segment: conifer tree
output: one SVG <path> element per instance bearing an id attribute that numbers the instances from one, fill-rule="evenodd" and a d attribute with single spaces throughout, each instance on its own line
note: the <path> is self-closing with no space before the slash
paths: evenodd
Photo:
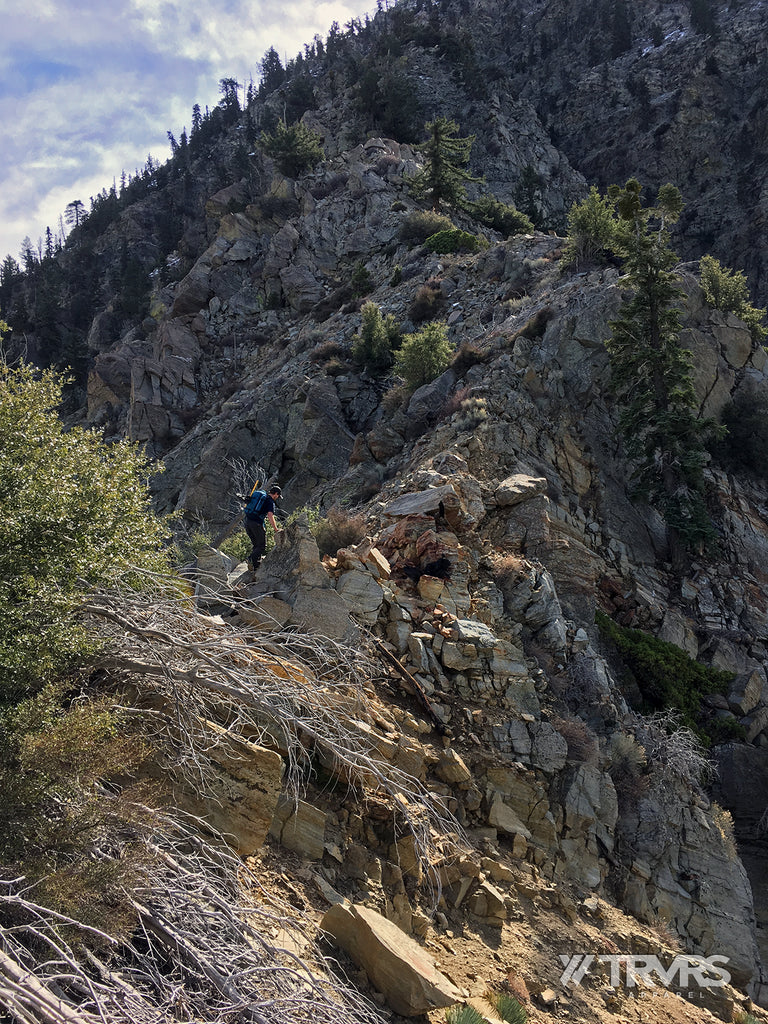
<path id="1" fill-rule="evenodd" d="M 431 200 L 433 209 L 439 213 L 442 202 L 461 207 L 466 201 L 466 183 L 481 181 L 465 170 L 475 136 L 458 137 L 458 125 L 444 116 L 440 116 L 425 125 L 429 139 L 418 148 L 425 154 L 426 162 L 424 168 L 411 181 L 412 194 L 420 198 L 426 196 Z"/>
<path id="2" fill-rule="evenodd" d="M 322 141 L 320 135 L 299 121 L 289 126 L 284 120 L 280 120 L 273 133 L 263 132 L 260 141 L 265 152 L 275 160 L 281 172 L 290 177 L 297 177 L 318 163 L 323 157 Z"/>
<path id="3" fill-rule="evenodd" d="M 448 337 L 448 329 L 446 324 L 441 322 L 433 322 L 426 325 L 418 332 L 405 336 L 402 346 L 395 356 L 396 370 L 404 379 L 409 388 L 415 389 L 437 378 L 448 366 L 453 348 Z"/>
<path id="4" fill-rule="evenodd" d="M 703 470 L 707 460 L 705 442 L 714 429 L 710 422 L 699 419 L 691 369 L 691 354 L 680 346 L 680 311 L 675 304 L 682 295 L 674 269 L 679 259 L 670 246 L 667 225 L 677 220 L 683 205 L 679 190 L 670 184 L 661 187 L 655 207 L 642 206 L 641 185 L 633 178 L 622 188 L 612 185 L 608 192 L 619 217 L 614 249 L 623 260 L 628 280 L 636 294 L 621 306 L 617 320 L 611 323 L 612 336 L 607 345 L 611 361 L 613 386 L 621 403 L 620 424 L 627 454 L 634 465 L 635 493 L 659 510 L 667 523 L 673 560 L 679 563 L 686 547 L 699 547 L 713 538 L 713 530 L 705 505 Z"/>

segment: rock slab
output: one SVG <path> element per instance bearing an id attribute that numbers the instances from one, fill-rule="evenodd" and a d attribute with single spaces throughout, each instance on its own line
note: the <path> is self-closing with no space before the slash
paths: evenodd
<path id="1" fill-rule="evenodd" d="M 462 992 L 444 975 L 438 970 L 432 957 L 418 944 L 393 923 L 378 913 L 362 905 L 337 904 L 327 911 L 321 923 L 321 929 L 365 971 L 374 987 L 384 995 L 391 1009 L 402 1016 L 414 1017 L 438 1008 L 448 1007 L 463 998 Z"/>

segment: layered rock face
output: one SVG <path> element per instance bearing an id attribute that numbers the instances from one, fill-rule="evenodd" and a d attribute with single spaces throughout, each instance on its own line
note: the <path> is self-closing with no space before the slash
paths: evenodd
<path id="1" fill-rule="evenodd" d="M 380 533 L 324 562 L 312 561 L 305 524 L 287 529 L 253 581 L 234 567 L 217 592 L 224 606 L 235 592 L 248 598 L 236 613 L 242 621 L 267 627 L 275 611 L 274 591 L 280 577 L 289 574 L 293 593 L 315 594 L 324 579 L 347 608 L 333 635 L 347 638 L 355 621 L 393 656 L 394 678 L 416 698 L 420 723 L 369 732 L 373 748 L 396 768 L 423 782 L 459 821 L 479 848 L 533 870 L 539 884 L 615 898 L 642 922 L 660 923 L 678 935 L 691 953 L 726 956 L 734 983 L 761 992 L 752 893 L 724 811 L 700 788 L 684 747 L 676 747 L 660 728 L 631 712 L 607 665 L 588 637 L 591 631 L 564 613 L 553 577 L 540 561 L 506 552 L 503 563 L 482 548 L 480 529 L 490 513 L 512 523 L 525 522 L 540 496 L 541 481 L 524 474 L 509 477 L 487 492 L 487 508 L 479 497 L 484 490 L 453 451 L 451 478 L 430 469 L 430 485 L 411 491 L 412 476 L 400 483 L 407 489 L 380 507 Z M 391 869 L 381 869 L 382 855 L 419 883 L 425 878 L 411 841 L 401 840 L 390 853 L 374 827 L 361 836 L 342 827 L 340 840 L 329 846 L 332 825 L 311 806 L 287 802 L 271 831 L 283 844 L 316 861 L 332 848 L 341 868 L 378 885 Z M 491 859 L 485 868 L 446 864 L 439 868 L 447 907 L 461 909 L 491 927 L 502 927 L 509 914 L 503 863 L 491 870 Z M 418 905 L 384 886 L 389 918 L 408 933 L 419 926 Z M 347 948 L 352 921 L 343 915 L 327 926 Z M 442 750 L 425 738 L 432 729 L 443 735 Z M 453 522 L 436 523 L 441 507 Z M 364 958 L 362 946 L 351 955 Z"/>
<path id="2" fill-rule="evenodd" d="M 643 920 L 665 922 L 693 950 L 727 954 L 738 982 L 760 991 L 751 892 L 720 812 L 652 726 L 637 716 L 603 654 L 594 614 L 600 608 L 625 625 L 638 626 L 735 675 L 733 685 L 711 714 L 741 723 L 753 751 L 768 745 L 766 658 L 765 495 L 759 482 L 737 479 L 714 463 L 707 472 L 721 535 L 718 557 L 694 560 L 682 579 L 672 572 L 663 522 L 651 510 L 632 501 L 608 388 L 611 375 L 604 340 L 627 292 L 616 268 L 564 274 L 557 265 L 563 240 L 539 233 L 503 241 L 489 232 L 489 248 L 473 256 L 437 256 L 399 241 L 400 223 L 414 208 L 403 182 L 413 154 L 394 143 L 373 139 L 316 172 L 316 188 L 274 176 L 272 193 L 287 200 L 264 210 L 229 213 L 224 199 L 210 207 L 216 237 L 185 279 L 157 299 L 157 328 L 96 362 L 91 383 L 92 412 L 121 401 L 127 429 L 165 459 L 166 473 L 155 483 L 159 504 L 222 524 L 234 510 L 238 459 L 281 481 L 290 506 L 366 502 L 371 537 L 362 547 L 342 549 L 323 569 L 305 523 L 287 532 L 254 581 L 220 579 L 226 607 L 247 597 L 250 609 L 237 612 L 253 626 L 313 629 L 346 644 L 370 632 L 398 663 L 431 728 L 461 737 L 467 749 L 429 751 L 415 735 L 382 739 L 382 749 L 417 778 L 427 778 L 479 841 L 499 844 L 552 885 L 572 885 L 620 900 Z M 440 377 L 409 395 L 382 397 L 387 383 L 360 371 L 349 354 L 360 323 L 359 304 L 339 297 L 338 280 L 361 255 L 377 287 L 368 296 L 410 331 L 411 301 L 428 280 L 460 357 Z M 682 268 L 685 328 L 681 340 L 692 351 L 702 415 L 717 417 L 734 396 L 766 397 L 765 355 L 743 324 L 704 305 L 692 268 Z M 466 906 L 486 922 L 503 921 L 508 910 L 487 877 L 460 871 L 443 878 L 452 907 Z M 297 818 L 281 804 L 271 830 L 279 840 L 325 857 L 322 822 L 308 810 Z M 374 839 L 349 833 L 345 842 L 363 848 Z M 398 899 L 397 920 L 412 922 L 413 913 Z M 268 295 L 280 293 L 281 309 L 263 309 Z M 130 387 L 120 367 L 131 363 Z"/>

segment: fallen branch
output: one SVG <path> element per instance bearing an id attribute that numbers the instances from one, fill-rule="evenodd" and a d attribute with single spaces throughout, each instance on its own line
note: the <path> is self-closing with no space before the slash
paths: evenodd
<path id="1" fill-rule="evenodd" d="M 434 710 L 422 686 L 418 681 L 384 645 L 380 639 L 374 638 L 375 647 L 385 659 L 409 684 L 412 688 L 414 693 L 426 711 L 437 732 L 441 735 L 446 735 L 446 727 Z"/>

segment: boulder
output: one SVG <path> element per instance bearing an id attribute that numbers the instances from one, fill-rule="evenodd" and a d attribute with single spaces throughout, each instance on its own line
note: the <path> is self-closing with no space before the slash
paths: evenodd
<path id="1" fill-rule="evenodd" d="M 200 261 L 177 285 L 171 312 L 173 317 L 193 315 L 206 306 L 212 295 L 210 280 L 210 268 Z"/>
<path id="2" fill-rule="evenodd" d="M 462 501 L 456 487 L 451 483 L 428 488 L 416 493 L 406 493 L 388 503 L 384 509 L 384 514 L 393 518 L 434 514 L 442 514 L 453 530 L 462 526 L 470 526 L 476 522 L 476 518 Z"/>
<path id="3" fill-rule="evenodd" d="M 357 618 L 370 623 L 375 622 L 384 598 L 384 593 L 381 586 L 368 570 L 361 566 L 342 573 L 337 582 L 337 590 L 353 615 Z"/>
<path id="4" fill-rule="evenodd" d="M 456 372 L 448 368 L 434 380 L 416 389 L 410 399 L 408 406 L 408 415 L 412 422 L 411 427 L 412 431 L 416 436 L 423 431 L 425 424 L 434 421 L 445 407 L 449 397 L 456 384 Z"/>
<path id="5" fill-rule="evenodd" d="M 547 485 L 547 478 L 531 476 L 527 474 L 519 473 L 506 478 L 497 486 L 494 495 L 497 505 L 503 507 L 513 506 L 545 492 Z"/>
<path id="6" fill-rule="evenodd" d="M 331 580 L 321 562 L 317 545 L 310 532 L 306 514 L 276 534 L 276 545 L 267 555 L 261 565 L 255 580 L 248 589 L 248 598 L 257 604 L 263 599 L 269 597 L 289 606 L 291 611 L 284 624 L 297 626 L 315 634 L 347 642 L 356 642 L 358 635 L 357 628 L 350 617 L 347 604 L 334 588 Z"/>
<path id="7" fill-rule="evenodd" d="M 732 711 L 741 717 L 750 714 L 757 706 L 761 702 L 766 681 L 764 671 L 760 668 L 736 677 L 731 685 L 728 700 Z"/>
<path id="8" fill-rule="evenodd" d="M 462 999 L 463 993 L 444 975 L 437 969 L 433 957 L 413 939 L 381 914 L 362 905 L 336 904 L 327 911 L 321 922 L 321 929 L 366 972 L 373 986 L 382 993 L 392 1011 L 402 1016 L 413 1017 L 452 1005 Z"/>
<path id="9" fill-rule="evenodd" d="M 499 831 L 510 836 L 522 835 L 526 840 L 532 840 L 532 835 L 530 831 L 523 823 L 515 811 L 505 803 L 503 795 L 497 791 L 493 798 L 488 817 L 488 824 Z"/>

